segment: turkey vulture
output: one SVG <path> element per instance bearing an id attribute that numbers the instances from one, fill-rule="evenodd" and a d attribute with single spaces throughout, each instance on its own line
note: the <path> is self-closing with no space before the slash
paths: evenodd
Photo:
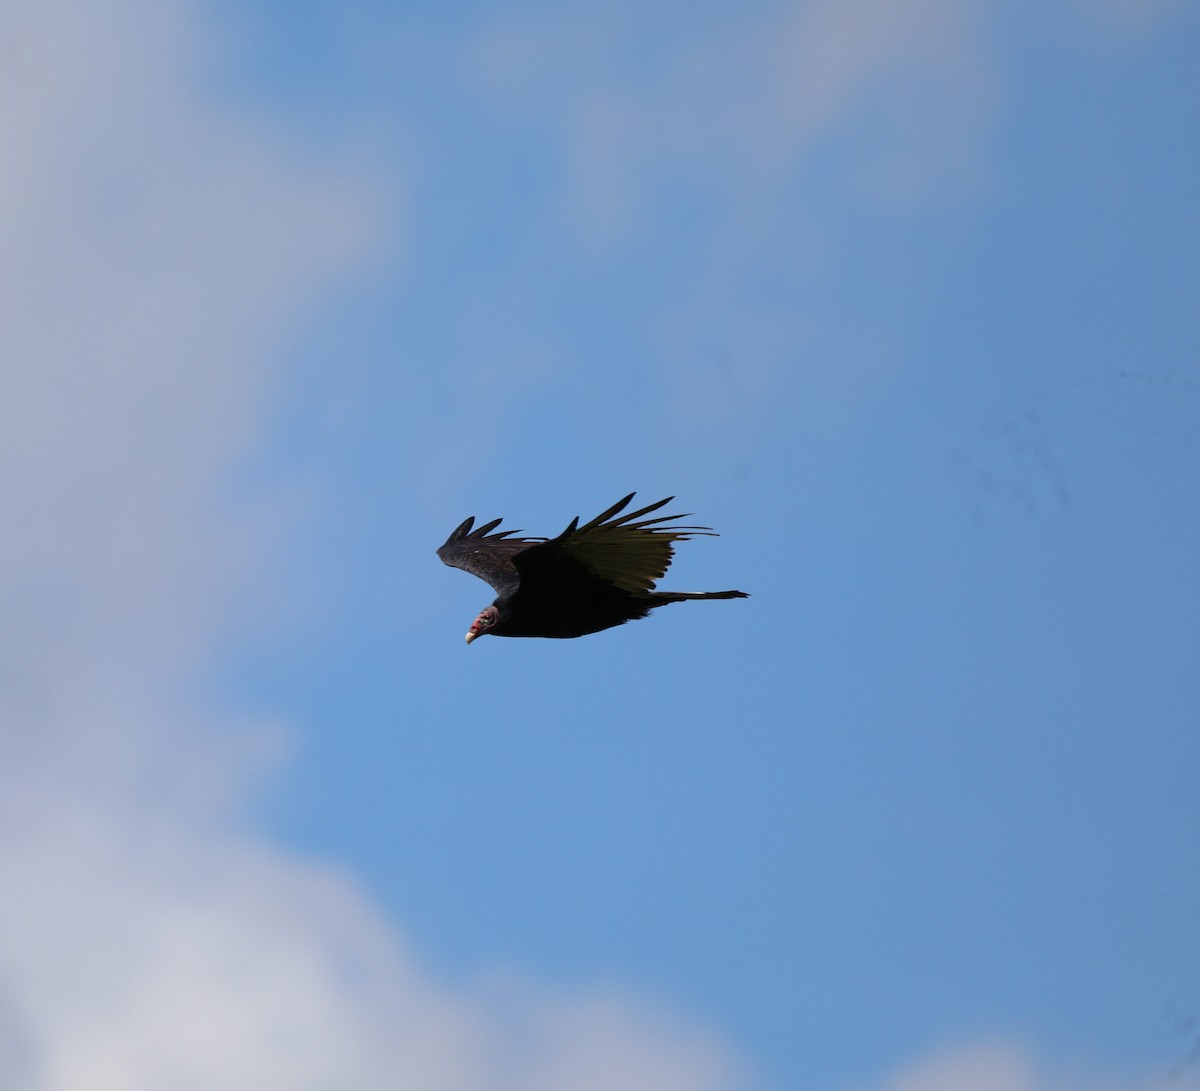
<path id="1" fill-rule="evenodd" d="M 465 638 L 468 645 L 478 636 L 573 638 L 645 617 L 652 608 L 691 599 L 727 599 L 749 597 L 741 591 L 691 593 L 655 591 L 655 582 L 665 574 L 673 555 L 672 543 L 698 535 L 715 536 L 709 527 L 662 526 L 687 515 L 642 517 L 668 504 L 673 496 L 617 518 L 636 494 L 632 493 L 581 527 L 578 515 L 557 538 L 512 538 L 518 531 L 493 532 L 501 522 L 499 518 L 473 529 L 474 517 L 466 519 L 436 552 L 444 563 L 485 579 L 499 596 L 475 618 Z"/>

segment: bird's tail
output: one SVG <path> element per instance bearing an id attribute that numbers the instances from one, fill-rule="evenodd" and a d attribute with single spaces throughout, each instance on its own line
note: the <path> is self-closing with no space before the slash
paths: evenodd
<path id="1" fill-rule="evenodd" d="M 691 600 L 747 598 L 749 594 L 736 590 L 712 592 L 654 592 L 653 597 L 658 605 Z"/>

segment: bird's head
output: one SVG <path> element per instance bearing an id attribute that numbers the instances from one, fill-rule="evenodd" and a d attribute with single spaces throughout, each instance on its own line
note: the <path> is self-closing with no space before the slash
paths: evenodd
<path id="1" fill-rule="evenodd" d="M 468 645 L 479 636 L 485 635 L 492 630 L 499 620 L 499 612 L 494 605 L 488 605 L 477 617 L 472 623 L 465 638 Z"/>

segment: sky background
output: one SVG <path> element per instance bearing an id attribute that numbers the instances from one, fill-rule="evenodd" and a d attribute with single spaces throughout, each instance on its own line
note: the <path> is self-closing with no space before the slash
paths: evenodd
<path id="1" fill-rule="evenodd" d="M 597 5 L 0 0 L 0 1086 L 20 1091 L 419 1089 L 453 1091 L 1193 1091 L 1200 1086 L 1200 70 L 1200 9 L 1181 0 L 881 0 Z M 664 588 L 747 590 L 748 601 L 687 604 L 581 641 L 462 640 L 491 589 L 439 563 L 433 551 L 467 514 L 548 535 L 636 490 L 722 533 L 681 546 Z"/>

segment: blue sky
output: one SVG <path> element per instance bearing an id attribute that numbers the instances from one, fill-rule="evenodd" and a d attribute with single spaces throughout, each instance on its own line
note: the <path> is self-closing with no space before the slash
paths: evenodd
<path id="1" fill-rule="evenodd" d="M 25 1088 L 712 1089 L 1131 1091 L 1200 1087 L 1194 1021 L 1200 1017 L 1198 453 L 1200 20 L 1182 3 L 841 2 L 601 6 L 206 3 L 13 3 L 0 19 L 0 501 L 17 531 L 0 544 L 0 727 L 5 905 L 0 911 L 0 1083 Z M 749 601 L 675 605 L 645 621 L 575 641 L 461 640 L 491 590 L 432 553 L 467 514 L 547 535 L 636 489 L 721 532 L 682 546 L 664 588 L 748 590 Z"/>

